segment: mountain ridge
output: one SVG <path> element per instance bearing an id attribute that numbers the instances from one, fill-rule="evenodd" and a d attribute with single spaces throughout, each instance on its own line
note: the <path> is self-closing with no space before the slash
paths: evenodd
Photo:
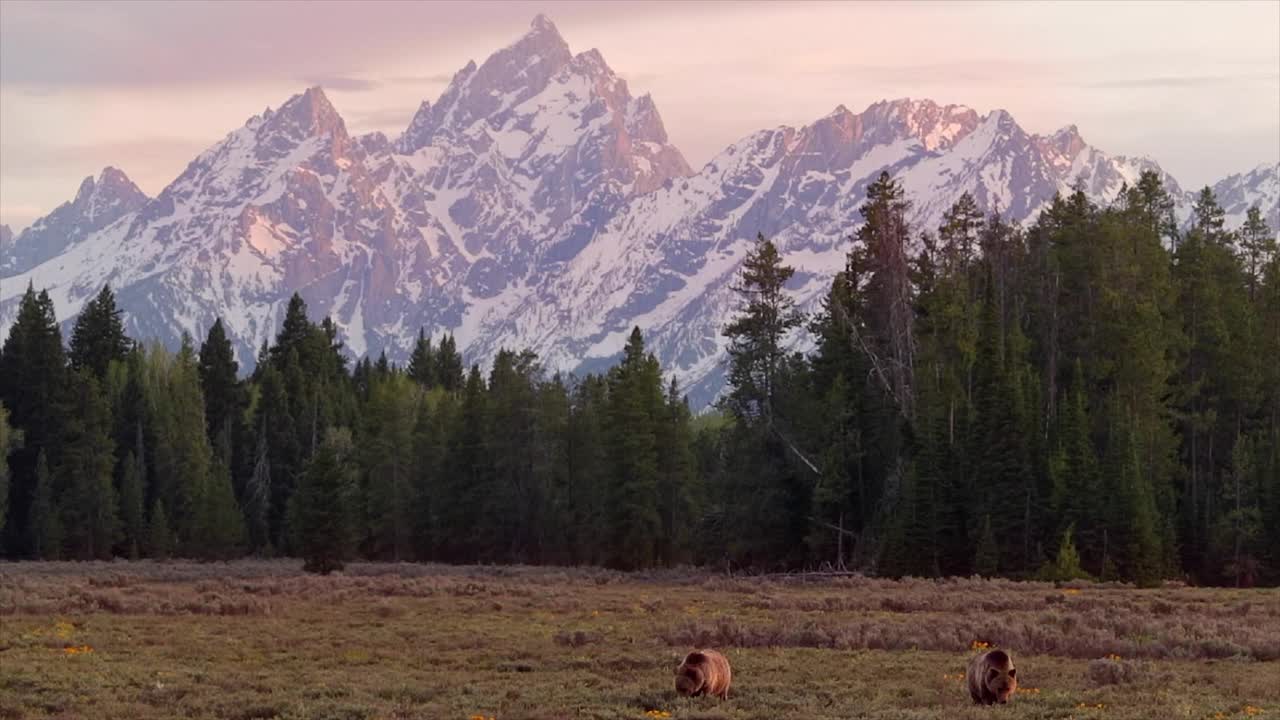
<path id="1" fill-rule="evenodd" d="M 721 387 L 724 344 L 717 331 L 733 305 L 729 284 L 746 248 L 759 231 L 775 239 L 798 272 L 791 289 L 801 307 L 812 307 L 843 263 L 845 239 L 854 232 L 865 187 L 883 169 L 896 174 L 913 202 L 913 228 L 934 230 L 946 208 L 967 191 L 983 206 L 1029 222 L 1054 195 L 1079 185 L 1096 201 L 1107 202 L 1147 169 L 1160 173 L 1185 218 L 1192 199 L 1154 160 L 1110 155 L 1088 144 L 1073 124 L 1046 135 L 1028 134 L 1008 112 L 904 98 L 880 101 L 855 114 L 842 105 L 805 126 L 762 129 L 731 144 L 695 172 L 670 142 L 656 104 L 647 93 L 637 97 L 594 48 L 574 55 L 551 21 L 538 15 L 525 35 L 479 64 L 468 61 L 434 103 L 425 100 L 400 136 L 352 135 L 320 87 L 313 87 L 254 117 L 200 154 L 154 198 L 147 198 L 119 171 L 86 180 L 76 198 L 9 240 L 0 267 L 0 331 L 6 331 L 27 282 L 49 289 L 64 323 L 106 282 L 115 287 L 130 333 L 175 344 L 184 332 L 199 338 L 216 317 L 224 317 L 242 367 L 251 367 L 258 345 L 274 333 L 289 295 L 299 291 L 315 316 L 331 315 L 353 355 L 385 351 L 395 360 L 405 359 L 419 330 L 454 333 L 468 360 L 485 363 L 503 346 L 534 349 L 552 369 L 588 369 L 612 359 L 632 325 L 640 325 L 667 370 L 674 371 L 700 406 Z M 1270 202 L 1269 221 L 1280 212 L 1280 162 L 1220 180 L 1230 223 L 1254 202 Z"/>

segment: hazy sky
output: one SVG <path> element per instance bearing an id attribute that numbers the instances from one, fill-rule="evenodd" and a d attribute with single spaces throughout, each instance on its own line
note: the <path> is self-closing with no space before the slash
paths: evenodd
<path id="1" fill-rule="evenodd" d="M 1189 189 L 1280 158 L 1280 2 L 1069 2 L 773 3 L 553 2 L 473 3 L 27 2 L 0 1 L 0 221 L 19 229 L 73 196 L 80 180 L 109 164 L 121 168 L 149 194 L 157 194 L 194 156 L 267 106 L 275 107 L 310 84 L 322 84 L 352 132 L 400 132 L 422 99 L 435 100 L 458 68 L 516 40 L 539 11 L 551 17 L 575 53 L 596 46 L 636 94 L 651 92 L 673 141 L 697 168 L 728 144 L 758 128 L 809 123 L 842 103 L 857 112 L 880 98 L 914 97 L 968 105 L 982 112 L 1005 108 L 1030 132 L 1048 132 L 1073 122 L 1087 141 L 1110 153 L 1151 155 Z"/>

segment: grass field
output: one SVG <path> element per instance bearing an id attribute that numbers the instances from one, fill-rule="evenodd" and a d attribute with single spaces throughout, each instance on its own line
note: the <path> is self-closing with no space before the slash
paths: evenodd
<path id="1" fill-rule="evenodd" d="M 674 718 L 724 719 L 767 718 L 1002 718 L 1280 718 L 1280 592 L 1273 590 L 1158 589 L 967 580 L 898 582 L 860 578 L 732 578 L 687 572 L 627 576 L 606 571 L 362 564 L 330 577 L 305 576 L 296 562 L 247 561 L 230 564 L 30 563 L 0 565 L 0 718 L 427 718 L 431 719 Z M 976 642 L 1008 648 L 1017 660 L 1022 689 L 1006 707 L 974 708 L 962 687 L 963 668 Z M 680 656 L 695 646 L 718 647 L 733 663 L 735 685 L 728 701 L 677 698 L 671 674 Z"/>

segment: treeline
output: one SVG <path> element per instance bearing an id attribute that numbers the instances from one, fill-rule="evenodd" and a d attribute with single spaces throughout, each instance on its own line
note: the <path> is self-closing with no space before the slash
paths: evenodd
<path id="1" fill-rule="evenodd" d="M 1031 227 L 1021 228 L 961 197 L 935 233 L 909 228 L 903 190 L 886 174 L 869 188 L 861 227 L 819 313 L 802 318 L 783 289 L 792 274 L 771 242 L 761 237 L 738 279 L 741 307 L 723 328 L 730 342 L 729 387 L 716 412 L 696 418 L 635 330 L 615 368 L 580 378 L 547 373 L 531 352 L 500 351 L 487 375 L 464 365 L 452 338 L 420 338 L 407 366 L 366 359 L 350 365 L 329 319 L 314 324 L 295 295 L 274 343 L 263 345 L 253 373 L 243 379 L 220 321 L 197 348 L 187 339 L 177 354 L 126 339 L 109 287 L 85 307 L 65 350 L 49 296 L 29 288 L 0 359 L 0 456 L 0 542 L 7 557 L 41 558 L 302 556 L 315 571 L 338 569 L 346 559 L 605 565 L 627 569 L 690 563 L 765 569 L 835 566 L 893 575 L 1093 576 L 1152 583 L 1166 577 L 1245 585 L 1280 581 L 1280 266 L 1274 235 L 1255 208 L 1243 228 L 1229 231 L 1211 191 L 1202 192 L 1190 231 L 1179 232 L 1159 178 L 1148 173 L 1109 207 L 1096 207 L 1080 192 L 1056 199 Z M 816 341 L 807 355 L 786 350 L 801 329 Z"/>

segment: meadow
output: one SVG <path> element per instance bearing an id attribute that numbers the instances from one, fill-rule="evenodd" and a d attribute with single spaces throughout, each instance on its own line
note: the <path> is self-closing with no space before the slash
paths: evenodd
<path id="1" fill-rule="evenodd" d="M 1206 589 L 1172 586 L 1146 590 L 1121 585 L 1024 583 L 981 579 L 914 580 L 797 576 L 731 577 L 694 571 L 628 574 L 583 569 L 357 564 L 327 578 L 303 574 L 298 561 L 256 560 L 227 563 L 0 563 L 0 718 L 296 718 L 344 720 L 383 718 L 546 720 L 561 718 L 679 718 L 692 720 L 882 718 L 926 719 L 1175 718 L 1280 718 L 1280 591 Z M 1021 689 L 1008 706 L 973 707 L 963 687 L 964 662 L 984 644 L 1010 649 L 1018 663 Z M 682 655 L 695 646 L 718 647 L 733 662 L 734 686 L 728 701 L 677 698 L 671 673 Z"/>

